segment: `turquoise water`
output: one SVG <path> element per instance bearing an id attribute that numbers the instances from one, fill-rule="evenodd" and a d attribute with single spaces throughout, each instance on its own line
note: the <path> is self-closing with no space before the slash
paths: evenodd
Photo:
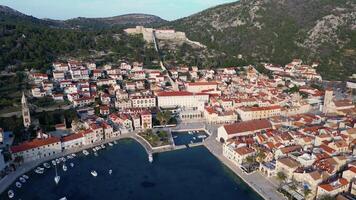
<path id="1" fill-rule="evenodd" d="M 230 199 L 253 200 L 262 199 L 241 180 L 228 169 L 218 160 L 204 147 L 198 147 L 164 153 L 156 154 L 153 163 L 149 163 L 146 152 L 139 144 L 132 140 L 120 140 L 118 144 L 112 147 L 107 146 L 105 150 L 99 151 L 99 156 L 94 156 L 92 152 L 89 156 L 81 155 L 67 162 L 68 169 L 65 173 L 60 167 L 58 170 L 61 180 L 57 186 L 54 181 L 55 172 L 54 168 L 49 169 L 42 175 L 29 173 L 30 179 L 18 190 L 13 184 L 10 188 L 15 190 L 15 199 L 30 200 L 55 200 L 66 196 L 68 200 L 86 199 L 104 200 L 108 199 L 133 200 L 145 199 L 146 200 L 178 200 L 187 199 L 204 200 L 217 199 L 221 200 Z M 93 177 L 90 173 L 91 170 L 97 170 L 98 177 Z M 0 199 L 8 199 L 7 194 L 1 194 Z M 68 162 L 73 162 L 75 165 L 72 169 Z M 114 170 L 111 175 L 107 174 L 109 169 Z"/>

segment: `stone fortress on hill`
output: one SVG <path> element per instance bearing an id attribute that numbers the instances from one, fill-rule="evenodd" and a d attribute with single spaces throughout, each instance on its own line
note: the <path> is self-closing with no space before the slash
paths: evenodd
<path id="1" fill-rule="evenodd" d="M 186 36 L 187 35 L 183 32 L 176 31 L 172 29 L 167 30 L 148 28 L 146 28 L 142 26 L 137 26 L 134 28 L 128 28 L 124 30 L 127 34 L 142 34 L 145 41 L 149 43 L 153 43 L 154 41 L 154 36 L 156 39 L 163 40 L 171 40 L 179 42 L 186 42 L 200 47 L 205 48 L 205 46 L 198 42 L 189 40 Z"/>

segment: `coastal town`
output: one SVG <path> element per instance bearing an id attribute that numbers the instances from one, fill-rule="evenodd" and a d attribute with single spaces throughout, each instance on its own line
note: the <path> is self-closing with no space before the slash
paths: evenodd
<path id="1" fill-rule="evenodd" d="M 12 158 L 5 161 L 2 153 L 0 161 L 3 179 L 15 172 L 17 168 L 32 162 L 49 160 L 66 152 L 84 149 L 95 144 L 108 142 L 126 135 L 134 135 L 148 143 L 150 148 L 170 145 L 169 151 L 175 149 L 172 143 L 153 145 L 153 141 L 144 136 L 155 135 L 161 142 L 163 137 L 171 137 L 167 141 L 172 141 L 171 130 L 180 127 L 187 130 L 190 125 L 201 125 L 202 128 L 210 137 L 201 143 L 209 148 L 219 148 L 220 154 L 232 165 L 238 168 L 247 177 L 257 173 L 262 175 L 264 179 L 274 181 L 276 193 L 291 199 L 320 199 L 333 198 L 352 199 L 356 192 L 356 163 L 354 153 L 354 147 L 356 143 L 356 108 L 351 96 L 353 88 L 346 88 L 342 90 L 331 85 L 321 85 L 322 77 L 315 71 L 319 63 L 306 64 L 296 58 L 284 67 L 266 63 L 263 67 L 267 73 L 261 73 L 253 66 L 240 66 L 217 69 L 200 69 L 194 66 L 180 66 L 167 69 L 162 66 L 155 69 L 147 69 L 140 63 L 109 63 L 98 67 L 95 63 L 71 59 L 54 62 L 49 73 L 28 72 L 33 88 L 29 91 L 24 91 L 21 99 L 23 124 L 27 131 L 31 129 L 36 130 L 36 138 L 13 144 L 5 133 L 12 130 L 0 130 L 1 151 L 10 153 Z M 65 122 L 55 125 L 55 131 L 45 132 L 31 115 L 27 98 L 50 98 L 57 102 L 67 102 L 70 108 L 75 109 L 77 117 L 69 125 Z M 269 194 L 258 193 L 267 200 Z M 150 154 L 149 162 L 154 162 Z"/>

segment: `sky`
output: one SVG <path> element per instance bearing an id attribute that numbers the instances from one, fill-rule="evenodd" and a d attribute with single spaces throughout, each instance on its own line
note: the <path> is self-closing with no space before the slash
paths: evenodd
<path id="1" fill-rule="evenodd" d="M 185 17 L 213 6 L 225 3 L 233 2 L 233 0 L 0 0 L 0 5 L 6 5 L 25 14 L 40 18 L 47 18 L 63 20 L 78 17 L 108 17 L 125 14 L 136 13 L 153 14 L 167 20 L 172 20 Z"/>

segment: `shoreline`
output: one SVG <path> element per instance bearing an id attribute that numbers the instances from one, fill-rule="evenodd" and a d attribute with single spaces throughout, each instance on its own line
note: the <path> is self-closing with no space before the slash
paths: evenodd
<path id="1" fill-rule="evenodd" d="M 203 146 L 208 149 L 211 154 L 216 158 L 225 166 L 228 168 L 246 184 L 262 198 L 266 200 L 284 200 L 285 198 L 276 189 L 274 184 L 265 177 L 257 172 L 250 174 L 246 174 L 229 160 L 222 156 L 221 145 L 213 138 L 213 134 L 209 134 L 209 137 L 203 142 L 198 145 L 188 146 L 192 147 L 199 146 Z M 140 137 L 138 139 L 136 133 L 132 132 L 134 133 L 125 134 L 103 141 L 95 143 L 75 149 L 68 150 L 56 155 L 39 160 L 26 163 L 18 168 L 12 173 L 4 177 L 0 182 L 0 194 L 2 193 L 14 183 L 18 177 L 34 169 L 34 168 L 42 163 L 61 157 L 74 153 L 79 153 L 85 149 L 89 149 L 102 144 L 106 144 L 117 140 L 126 139 L 132 139 L 139 143 L 145 150 L 148 155 L 149 156 L 155 153 L 178 150 L 183 148 L 168 147 L 161 149 L 154 149 L 149 145 L 147 146 L 143 144 Z M 254 183 L 253 179 L 264 182 L 259 184 Z M 266 188 L 266 184 L 270 186 L 270 188 Z M 149 144 L 145 139 L 144 141 Z M 208 133 L 210 132 L 204 130 Z M 252 176 L 257 176 L 255 178 Z"/>
<path id="2" fill-rule="evenodd" d="M 258 172 L 256 172 L 249 174 L 244 173 L 239 167 L 234 164 L 229 160 L 222 155 L 222 151 L 221 150 L 219 154 L 219 149 L 214 148 L 214 144 L 212 143 L 218 143 L 218 141 L 215 141 L 215 138 L 211 138 L 210 141 L 207 141 L 203 143 L 204 147 L 208 149 L 211 154 L 216 158 L 225 166 L 228 168 L 246 184 L 254 191 L 263 199 L 268 200 L 284 200 L 286 199 L 282 194 L 277 191 L 277 189 L 273 183 L 264 176 Z"/>

